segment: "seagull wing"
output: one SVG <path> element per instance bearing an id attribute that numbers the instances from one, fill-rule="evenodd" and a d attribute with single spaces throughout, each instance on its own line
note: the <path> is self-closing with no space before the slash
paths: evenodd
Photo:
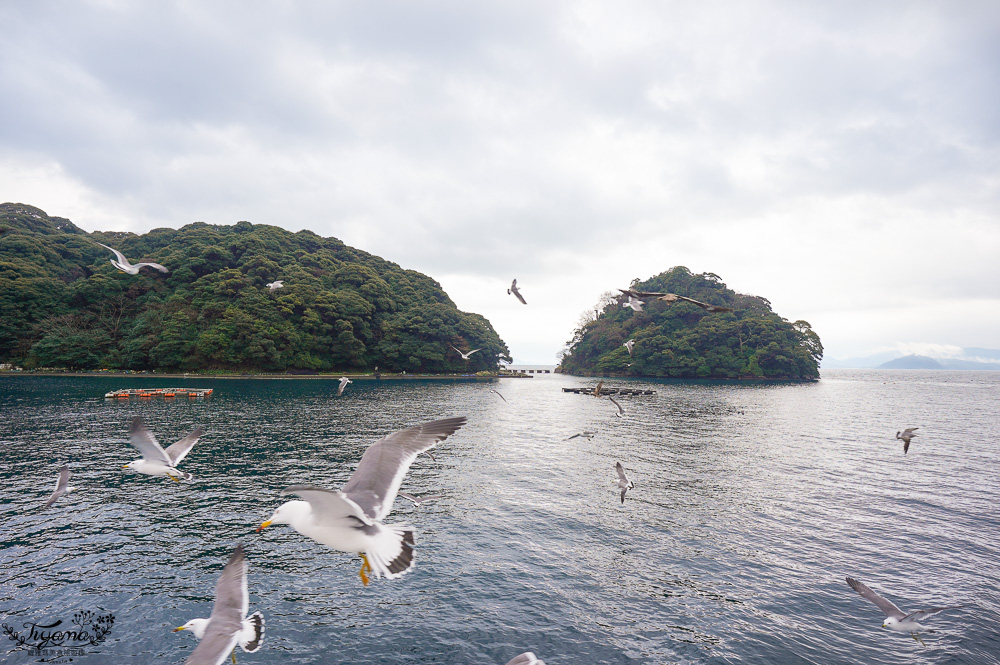
<path id="1" fill-rule="evenodd" d="M 195 444 L 206 431 L 199 427 L 185 437 L 169 446 L 165 451 L 171 461 L 171 465 L 176 467 L 188 453 Z"/>
<path id="2" fill-rule="evenodd" d="M 544 661 L 539 660 L 533 652 L 526 652 L 517 656 L 513 659 L 509 661 L 506 665 L 545 665 Z"/>
<path id="3" fill-rule="evenodd" d="M 912 437 L 917 436 L 915 432 L 918 428 L 919 427 L 916 427 L 912 428 L 908 428 L 903 431 L 903 437 L 908 436 Z"/>
<path id="4" fill-rule="evenodd" d="M 360 506 L 344 493 L 338 490 L 330 490 L 310 485 L 293 485 L 283 490 L 282 494 L 294 494 L 300 496 L 310 504 L 314 521 L 321 526 L 344 526 L 346 522 L 352 526 L 369 525 L 374 522 L 365 513 Z"/>
<path id="5" fill-rule="evenodd" d="M 43 506 L 43 508 L 47 508 L 54 504 L 62 495 L 66 493 L 68 486 L 69 479 L 71 475 L 68 465 L 64 465 L 60 470 L 59 473 L 54 491 Z"/>
<path id="6" fill-rule="evenodd" d="M 471 351 L 467 354 L 466 353 L 464 357 L 467 358 L 473 354 L 481 350 L 481 348 L 478 348 Z"/>
<path id="7" fill-rule="evenodd" d="M 489 391 L 501 397 L 502 400 L 506 403 L 507 401 L 504 396 L 495 390 L 492 389 Z"/>
<path id="8" fill-rule="evenodd" d="M 627 484 L 629 480 L 625 472 L 623 467 L 620 462 L 616 462 L 615 470 L 616 470 L 620 483 L 623 482 Z"/>
<path id="9" fill-rule="evenodd" d="M 687 297 L 674 294 L 670 294 L 675 296 L 676 299 L 682 300 L 693 304 L 703 309 L 713 312 L 719 312 L 732 311 L 732 309 L 720 306 L 713 305 L 706 303 Z"/>
<path id="10" fill-rule="evenodd" d="M 519 291 L 516 284 L 516 278 L 512 282 L 511 286 L 508 290 L 508 292 L 513 294 L 522 304 L 527 304 L 525 300 Z"/>
<path id="11" fill-rule="evenodd" d="M 853 589 L 863 597 L 876 605 L 886 616 L 902 620 L 906 615 L 896 606 L 891 602 L 876 593 L 864 584 L 853 578 L 847 576 L 846 580 L 849 585 Z"/>
<path id="12" fill-rule="evenodd" d="M 105 248 L 114 253 L 119 263 L 121 263 L 125 267 L 131 267 L 131 265 L 121 252 L 113 248 L 98 242 L 99 245 Z"/>
<path id="13" fill-rule="evenodd" d="M 613 398 L 609 396 L 609 400 L 613 403 L 614 403 L 618 410 L 617 414 L 619 417 L 623 416 L 625 412 L 624 411 L 623 407 Z"/>
<path id="14" fill-rule="evenodd" d="M 957 606 L 949 606 L 937 607 L 914 611 L 904 617 L 904 620 L 913 620 L 918 621 L 942 611 L 966 607 L 966 605 L 959 605 Z"/>
<path id="15" fill-rule="evenodd" d="M 465 417 L 451 417 L 418 425 L 393 433 L 374 443 L 364 453 L 356 471 L 342 489 L 343 493 L 363 509 L 370 519 L 379 520 L 389 513 L 404 476 L 417 455 L 430 449 L 456 431 L 468 421 Z"/>
<path id="16" fill-rule="evenodd" d="M 140 417 L 136 417 L 131 421 L 130 428 L 130 444 L 139 450 L 145 460 L 161 462 L 169 466 L 173 466 L 173 462 L 144 423 Z"/>
<path id="17" fill-rule="evenodd" d="M 152 267 L 161 272 L 165 273 L 169 273 L 169 269 L 157 263 L 151 262 L 141 262 L 133 265 L 136 268 L 140 268 L 144 266 Z"/>

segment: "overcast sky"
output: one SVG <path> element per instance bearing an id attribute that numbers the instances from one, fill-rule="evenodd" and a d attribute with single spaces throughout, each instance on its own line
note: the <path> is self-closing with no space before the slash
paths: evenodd
<path id="1" fill-rule="evenodd" d="M 603 293 L 678 266 L 718 274 L 731 289 L 767 297 L 781 317 L 810 321 L 833 359 L 896 348 L 908 352 L 1000 345 L 1000 4 L 993 0 L 948 2 L 567 1 L 307 2 L 151 2 L 0 2 L 0 200 L 34 205 L 90 231 L 176 228 L 195 221 L 227 225 L 243 220 L 329 236 L 437 279 L 461 309 L 486 315 L 520 362 L 553 364 L 580 317 Z M 505 290 L 515 276 L 529 306 L 518 304 Z"/>

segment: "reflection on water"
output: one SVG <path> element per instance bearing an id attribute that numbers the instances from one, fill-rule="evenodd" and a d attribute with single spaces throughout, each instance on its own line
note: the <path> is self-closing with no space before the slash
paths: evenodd
<path id="1" fill-rule="evenodd" d="M 103 393 L 135 381 L 141 387 L 176 385 L 177 379 L 0 377 L 3 513 L 0 523 L 0 607 L 5 623 L 62 618 L 84 608 L 115 613 L 113 636 L 80 659 L 181 662 L 195 645 L 169 630 L 210 610 L 215 580 L 235 542 L 245 542 L 250 560 L 251 606 L 266 614 L 268 630 L 262 651 L 239 656 L 246 663 L 502 663 L 530 648 L 551 663 L 998 663 L 998 548 L 996 398 L 1000 374 L 991 372 L 891 372 L 838 370 L 811 385 L 606 380 L 657 391 L 652 395 L 617 398 L 627 413 L 619 420 L 609 400 L 561 392 L 564 386 L 596 385 L 596 380 L 549 375 L 489 382 L 394 380 L 353 382 L 339 399 L 332 380 L 184 380 L 185 386 L 215 388 L 208 400 L 104 401 Z M 412 466 L 402 490 L 444 497 L 417 507 L 401 499 L 389 519 L 417 529 L 417 567 L 403 579 L 360 586 L 357 558 L 325 549 L 281 525 L 256 535 L 253 529 L 283 501 L 278 492 L 295 482 L 337 487 L 346 482 L 368 444 L 392 431 L 452 414 L 467 416 L 470 423 Z M 123 473 L 119 467 L 138 456 L 126 443 L 129 419 L 140 414 L 165 446 L 201 425 L 208 431 L 180 466 L 196 478 L 185 484 Z M 857 577 L 906 608 L 967 601 L 973 608 L 937 616 L 926 649 L 907 637 L 880 630 L 882 615 L 845 585 L 845 575 Z M 63 461 L 70 462 L 78 490 L 46 511 L 39 510 Z M 613 467 L 620 460 L 636 485 L 621 505 Z M 905 457 L 893 433 L 906 426 L 922 427 Z M 566 438 L 583 430 L 597 430 L 593 438 Z"/>

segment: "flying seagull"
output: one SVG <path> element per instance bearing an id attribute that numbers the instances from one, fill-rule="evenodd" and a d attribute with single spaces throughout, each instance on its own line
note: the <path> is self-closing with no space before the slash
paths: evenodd
<path id="1" fill-rule="evenodd" d="M 570 440 L 579 437 L 583 437 L 589 440 L 593 438 L 593 436 L 598 432 L 589 430 L 584 430 L 573 435 L 564 440 Z"/>
<path id="2" fill-rule="evenodd" d="M 71 476 L 68 465 L 64 465 L 59 471 L 54 491 L 42 507 L 47 509 L 51 506 L 62 496 L 74 490 L 74 488 L 69 486 L 68 483 Z"/>
<path id="3" fill-rule="evenodd" d="M 277 280 L 266 284 L 270 291 L 271 292 L 284 287 L 283 280 Z"/>
<path id="4" fill-rule="evenodd" d="M 340 396 L 342 395 L 348 383 L 354 383 L 346 377 L 340 377 L 337 395 Z"/>
<path id="5" fill-rule="evenodd" d="M 154 268 L 164 273 L 170 272 L 167 268 L 157 263 L 149 262 L 144 262 L 132 264 L 127 260 L 121 252 L 113 248 L 98 242 L 97 244 L 109 250 L 115 254 L 117 260 L 111 259 L 110 263 L 119 270 L 125 273 L 133 275 L 138 274 L 140 268 L 146 266 Z"/>
<path id="6" fill-rule="evenodd" d="M 853 578 L 847 576 L 846 581 L 853 589 L 863 597 L 876 605 L 887 617 L 882 626 L 898 632 L 910 632 L 915 640 L 926 646 L 918 632 L 935 632 L 924 627 L 919 621 L 944 610 L 957 609 L 966 605 L 937 607 L 915 611 L 907 614 L 903 612 L 891 602 L 876 593 L 864 584 Z"/>
<path id="7" fill-rule="evenodd" d="M 139 416 L 131 420 L 130 431 L 130 444 L 139 450 L 143 457 L 121 467 L 125 469 L 130 469 L 139 473 L 156 476 L 164 475 L 177 482 L 182 478 L 188 481 L 192 478 L 191 474 L 179 471 L 176 467 L 188 453 L 194 445 L 205 432 L 203 428 L 197 428 L 189 435 L 174 443 L 164 450 Z"/>
<path id="8" fill-rule="evenodd" d="M 603 386 L 603 380 L 600 380 L 596 386 L 595 387 L 592 393 L 594 397 L 600 397 L 602 388 Z"/>
<path id="9" fill-rule="evenodd" d="M 636 296 L 629 295 L 628 301 L 622 303 L 622 307 L 628 307 L 632 308 L 635 312 L 641 312 L 645 303 L 641 300 L 635 297 Z"/>
<path id="10" fill-rule="evenodd" d="M 627 350 L 630 356 L 632 355 L 632 352 L 635 341 L 634 339 L 629 339 L 628 341 L 623 344 L 623 345 Z"/>
<path id="11" fill-rule="evenodd" d="M 410 501 L 417 507 L 424 502 L 443 498 L 443 495 L 431 495 L 419 497 L 403 492 L 398 492 L 398 496 Z"/>
<path id="12" fill-rule="evenodd" d="M 904 442 L 904 454 L 907 453 L 911 440 L 913 437 L 917 436 L 916 430 L 920 428 L 914 427 L 912 428 L 907 428 L 901 432 L 897 431 L 895 438 Z"/>
<path id="13" fill-rule="evenodd" d="M 526 652 L 517 656 L 513 659 L 509 661 L 506 665 L 545 665 L 544 661 L 540 660 L 533 652 Z"/>
<path id="14" fill-rule="evenodd" d="M 244 652 L 253 653 L 261 648 L 264 631 L 264 620 L 260 611 L 246 617 L 249 606 L 247 575 L 248 565 L 242 544 L 238 544 L 216 583 L 215 599 L 210 618 L 194 618 L 173 631 L 191 630 L 200 643 L 185 661 L 185 665 L 221 665 L 231 653 L 235 665 L 235 648 L 238 643 Z"/>
<path id="15" fill-rule="evenodd" d="M 623 417 L 625 412 L 623 408 L 620 403 L 619 403 L 613 398 L 609 396 L 609 400 L 617 407 L 616 416 L 620 418 Z"/>
<path id="16" fill-rule="evenodd" d="M 332 549 L 359 554 L 363 562 L 359 575 L 366 586 L 369 581 L 368 572 L 378 577 L 398 578 L 413 567 L 414 531 L 401 525 L 385 525 L 381 521 L 390 512 L 403 478 L 415 458 L 452 434 L 467 422 L 466 417 L 451 417 L 418 425 L 390 434 L 371 445 L 364 453 L 355 472 L 341 490 L 329 490 L 309 485 L 294 485 L 286 488 L 281 494 L 295 494 L 305 499 L 288 501 L 277 508 L 271 518 L 261 524 L 258 532 L 274 523 L 291 525 L 298 532 Z"/>
<path id="17" fill-rule="evenodd" d="M 634 484 L 627 476 L 620 462 L 617 462 L 615 467 L 618 477 L 617 487 L 621 490 L 621 502 L 623 505 L 625 498 L 626 492 L 634 488 Z"/>
<path id="18" fill-rule="evenodd" d="M 501 397 L 501 399 L 507 403 L 507 401 L 504 396 L 494 389 L 490 389 L 490 392 L 495 394 L 500 397 Z"/>
<path id="19" fill-rule="evenodd" d="M 470 356 L 480 350 L 482 348 L 478 348 L 468 352 L 469 353 L 463 353 L 455 347 L 450 345 L 452 349 L 453 349 L 460 354 L 463 360 L 469 360 Z"/>
<path id="20" fill-rule="evenodd" d="M 670 303 L 678 301 L 686 301 L 710 312 L 723 312 L 734 311 L 730 308 L 709 304 L 684 296 L 672 293 L 656 292 L 646 292 L 622 289 L 618 290 L 629 297 L 630 301 L 634 298 L 644 302 L 648 300 L 656 299 Z M 624 304 L 628 306 L 629 302 Z"/>
<path id="21" fill-rule="evenodd" d="M 507 290 L 508 294 L 512 294 L 523 304 L 527 304 L 525 300 L 518 289 L 516 279 L 514 279 L 509 289 Z"/>

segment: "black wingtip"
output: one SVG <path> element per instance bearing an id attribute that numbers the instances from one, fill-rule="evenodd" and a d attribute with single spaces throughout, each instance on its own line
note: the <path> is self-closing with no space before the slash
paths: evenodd
<path id="1" fill-rule="evenodd" d="M 413 546 L 415 543 L 413 531 L 407 530 L 402 533 L 401 551 L 397 557 L 388 564 L 387 568 L 389 572 L 395 575 L 402 574 L 408 570 L 413 566 L 414 552 Z"/>

